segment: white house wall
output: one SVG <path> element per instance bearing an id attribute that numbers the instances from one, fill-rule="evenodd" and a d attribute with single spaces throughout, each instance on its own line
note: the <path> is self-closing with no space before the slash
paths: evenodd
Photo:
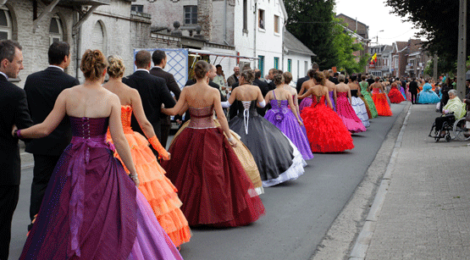
<path id="1" fill-rule="evenodd" d="M 291 59 L 292 61 L 292 67 L 291 71 L 293 78 L 291 85 L 295 86 L 299 78 L 302 78 L 306 76 L 307 72 L 311 67 L 311 57 L 309 56 L 292 53 L 290 54 L 285 55 L 284 62 L 284 71 L 288 71 L 288 60 Z"/>

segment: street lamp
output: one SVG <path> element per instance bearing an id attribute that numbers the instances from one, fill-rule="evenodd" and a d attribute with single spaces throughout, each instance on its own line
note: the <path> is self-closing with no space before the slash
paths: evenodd
<path id="1" fill-rule="evenodd" d="M 378 37 L 380 32 L 384 32 L 384 30 L 381 30 L 377 32 L 377 36 L 376 37 L 377 41 L 376 42 L 378 46 L 379 44 Z"/>

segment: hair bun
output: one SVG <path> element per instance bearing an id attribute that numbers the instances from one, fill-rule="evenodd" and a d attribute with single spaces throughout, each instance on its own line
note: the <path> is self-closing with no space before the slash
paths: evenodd
<path id="1" fill-rule="evenodd" d="M 86 50 L 82 57 L 80 68 L 84 75 L 86 79 L 94 81 L 102 77 L 102 73 L 103 73 L 107 66 L 107 62 L 104 56 L 100 50 L 93 50 L 87 49 L 89 50 Z"/>

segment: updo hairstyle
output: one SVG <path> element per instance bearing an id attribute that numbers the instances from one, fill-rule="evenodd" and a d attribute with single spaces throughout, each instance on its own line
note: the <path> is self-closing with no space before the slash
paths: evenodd
<path id="1" fill-rule="evenodd" d="M 284 74 L 283 72 L 284 82 L 285 84 L 289 84 L 292 81 L 293 77 L 291 72 L 285 72 Z"/>
<path id="2" fill-rule="evenodd" d="M 241 72 L 240 77 L 243 77 L 245 81 L 246 82 L 250 83 L 251 85 L 255 78 L 255 74 L 254 71 L 250 69 L 246 69 Z"/>
<path id="3" fill-rule="evenodd" d="M 352 82 L 356 81 L 357 77 L 357 75 L 352 75 L 351 74 L 350 79 Z"/>
<path id="4" fill-rule="evenodd" d="M 313 78 L 315 74 L 316 71 L 313 69 L 309 69 L 307 73 L 307 74 L 309 78 Z"/>
<path id="5" fill-rule="evenodd" d="M 325 86 L 326 80 L 324 73 L 320 72 L 316 72 L 313 78 L 314 78 L 316 82 L 322 84 L 320 85 Z"/>
<path id="6" fill-rule="evenodd" d="M 125 71 L 125 68 L 123 60 L 120 56 L 114 55 L 108 57 L 108 68 L 107 72 L 110 77 L 113 78 L 121 78 L 123 75 Z"/>
<path id="7" fill-rule="evenodd" d="M 210 65 L 205 61 L 204 60 L 200 60 L 195 64 L 194 73 L 196 79 L 203 79 L 211 69 Z"/>
<path id="8" fill-rule="evenodd" d="M 341 82 L 345 82 L 345 75 L 341 74 L 338 76 L 338 81 Z"/>
<path id="9" fill-rule="evenodd" d="M 281 73 L 277 73 L 273 75 L 273 82 L 276 86 L 279 85 L 283 84 L 284 80 L 283 74 Z"/>
<path id="10" fill-rule="evenodd" d="M 107 62 L 105 57 L 101 51 L 99 50 L 93 50 L 87 49 L 89 50 L 86 50 L 82 57 L 80 68 L 84 75 L 86 79 L 93 81 L 94 81 L 101 78 L 104 71 L 107 67 Z"/>
<path id="11" fill-rule="evenodd" d="M 324 70 L 323 73 L 323 74 L 325 78 L 329 78 L 330 76 L 330 72 L 328 70 Z"/>

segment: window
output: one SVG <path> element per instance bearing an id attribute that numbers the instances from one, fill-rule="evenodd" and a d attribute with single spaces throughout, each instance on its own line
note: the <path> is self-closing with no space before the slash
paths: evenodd
<path id="1" fill-rule="evenodd" d="M 101 21 L 97 21 L 93 29 L 92 44 L 93 47 L 98 49 L 101 50 L 104 55 L 106 55 L 106 36 L 104 30 L 103 25 Z"/>
<path id="2" fill-rule="evenodd" d="M 279 31 L 279 16 L 275 15 L 274 16 L 274 31 L 275 33 L 279 33 L 280 29 Z"/>
<path id="3" fill-rule="evenodd" d="M 288 72 L 292 72 L 292 61 L 293 60 L 289 59 L 288 60 L 287 68 Z"/>
<path id="4" fill-rule="evenodd" d="M 139 13 L 143 13 L 143 5 L 131 5 L 131 11 L 134 11 Z"/>
<path id="5" fill-rule="evenodd" d="M 0 40 L 3 40 L 12 39 L 12 22 L 10 14 L 10 12 L 6 9 L 1 8 L 0 11 Z"/>
<path id="6" fill-rule="evenodd" d="M 258 56 L 259 60 L 258 61 L 258 69 L 259 69 L 261 73 L 261 77 L 264 78 L 264 58 L 266 57 L 262 56 Z"/>
<path id="7" fill-rule="evenodd" d="M 184 23 L 187 24 L 197 24 L 197 6 L 184 6 Z"/>
<path id="8" fill-rule="evenodd" d="M 62 23 L 59 17 L 57 16 L 53 16 L 51 20 L 49 31 L 50 36 L 50 44 L 52 44 L 54 42 L 63 41 L 63 32 Z"/>
<path id="9" fill-rule="evenodd" d="M 258 25 L 260 29 L 265 29 L 265 11 L 261 9 L 259 9 L 258 20 Z"/>
<path id="10" fill-rule="evenodd" d="M 279 58 L 278 57 L 274 57 L 274 67 L 275 69 L 279 69 Z"/>
<path id="11" fill-rule="evenodd" d="M 247 1 L 249 0 L 243 0 L 243 32 L 247 32 L 248 28 L 248 20 L 247 22 L 248 16 L 248 5 Z"/>

